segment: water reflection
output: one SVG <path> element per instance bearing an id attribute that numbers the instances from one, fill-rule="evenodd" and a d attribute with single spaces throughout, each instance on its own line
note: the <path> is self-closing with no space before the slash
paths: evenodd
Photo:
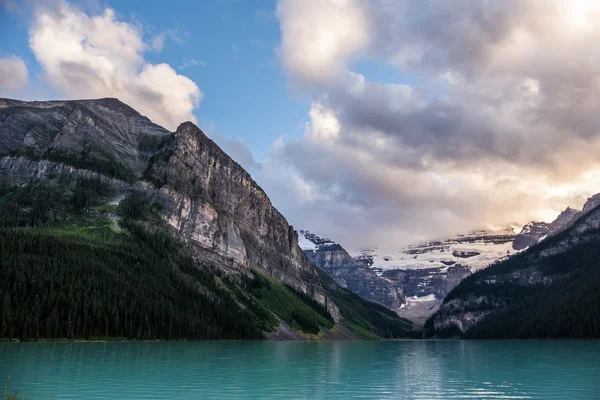
<path id="1" fill-rule="evenodd" d="M 152 399 L 235 398 L 276 399 L 286 398 L 303 399 L 325 398 L 330 399 L 364 398 L 372 399 L 600 399 L 600 341 L 492 341 L 476 342 L 454 341 L 400 341 L 395 342 L 266 343 L 258 342 L 155 343 L 44 343 L 0 344 L 0 377 L 11 376 L 11 387 L 31 399 L 54 397 L 61 399 L 100 398 Z"/>

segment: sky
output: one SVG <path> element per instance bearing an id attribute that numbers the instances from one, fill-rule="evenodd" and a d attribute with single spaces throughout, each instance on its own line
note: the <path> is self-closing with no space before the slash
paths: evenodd
<path id="1" fill-rule="evenodd" d="M 207 0 L 194 1 L 0 0 L 0 96 L 27 100 L 117 97 L 169 130 L 190 119 L 249 171 L 293 226 L 327 236 L 352 250 L 369 247 L 399 247 L 414 242 L 477 229 L 521 225 L 531 220 L 551 221 L 566 206 L 581 207 L 586 198 L 600 191 L 600 23 L 600 2 L 589 0 Z"/>

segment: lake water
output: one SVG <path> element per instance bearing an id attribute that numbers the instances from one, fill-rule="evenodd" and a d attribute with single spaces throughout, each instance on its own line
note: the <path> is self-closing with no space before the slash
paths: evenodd
<path id="1" fill-rule="evenodd" d="M 10 390 L 20 392 L 29 400 L 54 398 L 59 399 L 211 399 L 238 398 L 271 399 L 293 398 L 298 399 L 500 399 L 600 399 L 600 341 L 391 341 L 387 342 L 212 342 L 190 343 L 42 343 L 0 344 L 0 379 L 10 376 Z"/>

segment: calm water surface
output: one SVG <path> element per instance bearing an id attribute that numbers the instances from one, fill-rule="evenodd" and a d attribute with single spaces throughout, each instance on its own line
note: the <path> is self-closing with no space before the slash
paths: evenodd
<path id="1" fill-rule="evenodd" d="M 291 398 L 300 399 L 481 399 L 600 399 L 600 341 L 400 341 L 396 342 L 261 343 L 255 342 L 151 343 L 42 343 L 0 344 L 0 378 L 11 377 L 11 390 L 17 390 L 28 399 L 111 399 L 213 399 L 236 398 L 273 399 Z"/>

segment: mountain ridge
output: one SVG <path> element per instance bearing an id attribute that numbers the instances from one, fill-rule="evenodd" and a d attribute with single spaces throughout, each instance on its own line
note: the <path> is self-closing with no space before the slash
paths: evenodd
<path id="1" fill-rule="evenodd" d="M 345 338 L 414 335 L 407 322 L 378 311 L 359 298 L 349 297 L 328 283 L 328 291 L 323 287 L 322 278 L 297 245 L 299 235 L 270 201 L 266 193 L 245 170 L 191 122 L 182 123 L 172 134 L 118 100 L 109 98 L 96 100 L 37 102 L 31 103 L 0 98 L 0 163 L 7 199 L 18 199 L 26 208 L 14 209 L 8 200 L 5 206 L 15 215 L 14 220 L 33 232 L 37 229 L 23 213 L 30 207 L 43 207 L 42 222 L 52 232 L 72 228 L 60 225 L 64 221 L 98 216 L 116 232 L 144 229 L 138 234 L 173 235 L 194 262 L 205 266 L 218 282 L 214 297 L 234 297 L 242 309 L 250 310 L 251 320 L 259 321 L 263 329 L 274 329 L 269 312 L 278 315 L 278 325 L 297 331 L 302 328 L 328 336 L 333 323 L 353 326 Z M 57 200 L 49 209 L 37 203 L 31 204 L 19 194 L 23 190 L 32 192 L 35 201 L 37 191 L 59 191 L 67 202 Z M 341 301 L 361 306 L 365 316 L 341 315 L 331 292 Z M 327 311 L 328 318 L 320 317 L 321 308 Z M 111 196 L 105 196 L 97 190 L 101 187 Z M 13 222 L 5 220 L 9 233 Z M 191 284 L 195 279 L 188 276 L 184 280 Z M 175 261 L 174 267 L 180 268 L 180 261 Z M 83 208 L 72 208 L 82 202 Z M 120 235 L 118 241 L 129 240 Z M 63 215 L 58 221 L 53 215 Z"/>
<path id="2" fill-rule="evenodd" d="M 577 213 L 578 217 L 563 229 L 536 243 L 520 254 L 491 266 L 468 277 L 449 293 L 440 308 L 425 324 L 424 337 L 511 338 L 535 338 L 600 337 L 600 270 L 598 264 L 600 237 L 600 204 L 593 207 L 588 206 L 585 213 Z"/>

